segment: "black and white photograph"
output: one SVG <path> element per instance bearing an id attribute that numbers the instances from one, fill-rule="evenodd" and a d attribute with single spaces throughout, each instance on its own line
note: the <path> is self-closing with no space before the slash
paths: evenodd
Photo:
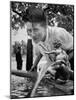
<path id="1" fill-rule="evenodd" d="M 45 3 L 44 2 L 40 3 L 36 2 L 30 2 L 14 1 L 10 1 L 10 98 L 13 99 L 29 98 L 48 97 L 63 96 L 74 95 L 74 5 L 68 4 Z"/>

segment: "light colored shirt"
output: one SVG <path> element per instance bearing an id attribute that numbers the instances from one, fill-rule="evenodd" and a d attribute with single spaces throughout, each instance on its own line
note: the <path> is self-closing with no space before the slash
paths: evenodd
<path id="1" fill-rule="evenodd" d="M 55 46 L 59 44 L 62 49 L 66 51 L 68 50 L 72 50 L 73 48 L 73 36 L 63 28 L 57 27 L 48 27 L 46 39 L 44 43 L 45 46 L 46 44 L 47 49 L 50 51 L 55 49 Z"/>
<path id="2" fill-rule="evenodd" d="M 40 43 L 44 45 L 44 46 L 47 50 L 49 52 L 57 48 L 55 47 L 58 45 L 60 45 L 60 49 L 61 48 L 66 51 L 68 50 L 72 50 L 73 48 L 73 36 L 63 28 L 57 27 L 52 27 L 48 26 L 48 29 L 46 35 L 47 33 L 45 42 L 40 41 L 36 46 L 36 51 L 38 54 L 40 50 L 39 50 L 38 46 Z"/>

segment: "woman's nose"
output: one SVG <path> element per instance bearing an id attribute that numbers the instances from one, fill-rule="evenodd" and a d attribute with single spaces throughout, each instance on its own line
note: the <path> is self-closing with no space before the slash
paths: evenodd
<path id="1" fill-rule="evenodd" d="M 32 37 L 35 37 L 36 35 L 36 33 L 34 32 L 32 32 Z"/>

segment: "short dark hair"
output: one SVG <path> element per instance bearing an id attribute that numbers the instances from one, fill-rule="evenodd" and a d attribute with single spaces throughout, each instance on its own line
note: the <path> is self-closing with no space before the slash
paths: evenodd
<path id="1" fill-rule="evenodd" d="M 31 14 L 32 22 L 37 22 L 42 23 L 40 22 L 46 23 L 46 16 L 44 12 L 41 8 L 34 8 L 36 9 L 32 9 Z"/>
<path id="2" fill-rule="evenodd" d="M 41 23 L 42 25 L 46 25 L 47 20 L 45 12 L 40 8 L 29 8 L 26 13 L 26 14 L 23 18 L 23 20 L 25 20 L 29 21 L 33 23 Z M 26 17 L 27 14 L 28 17 Z"/>

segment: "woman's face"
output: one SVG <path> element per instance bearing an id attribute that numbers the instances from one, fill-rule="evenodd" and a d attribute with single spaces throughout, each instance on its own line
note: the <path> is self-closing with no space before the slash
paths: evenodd
<path id="1" fill-rule="evenodd" d="M 32 30 L 33 30 L 32 34 L 32 38 L 35 43 L 37 43 L 41 41 L 44 41 L 46 36 L 46 28 L 40 25 L 42 24 L 39 23 L 33 23 L 32 26 Z"/>

